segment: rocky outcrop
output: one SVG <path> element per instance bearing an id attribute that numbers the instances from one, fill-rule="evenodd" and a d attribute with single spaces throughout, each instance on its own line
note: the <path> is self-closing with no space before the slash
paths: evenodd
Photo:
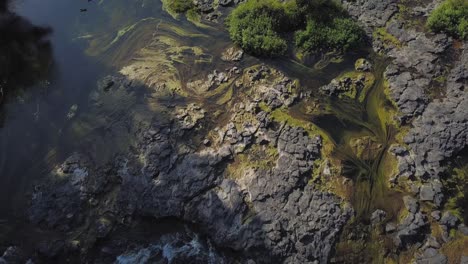
<path id="1" fill-rule="evenodd" d="M 349 14 L 355 18 L 363 24 L 364 28 L 369 35 L 372 35 L 373 29 L 377 27 L 383 27 L 398 10 L 397 4 L 397 0 L 386 0 L 382 1 L 376 0 L 358 0 L 356 1 L 342 1 L 343 6 L 347 10 Z"/>
<path id="2" fill-rule="evenodd" d="M 423 114 L 413 122 L 413 127 L 409 132 L 404 139 L 409 148 L 409 151 L 404 148 L 398 147 L 394 148 L 393 151 L 397 157 L 399 162 L 399 170 L 398 177 L 416 177 L 426 180 L 434 178 L 437 179 L 445 169 L 443 163 L 465 148 L 468 141 L 468 122 L 467 118 L 468 100 L 468 94 L 465 89 L 467 85 L 468 75 L 468 71 L 466 67 L 468 63 L 468 53 L 464 50 L 459 61 L 450 74 L 447 83 L 447 94 L 445 98 L 435 100 L 429 104 Z M 422 188 L 424 199 L 433 194 L 428 185 L 420 188 Z M 438 192 L 438 187 L 434 189 Z M 440 204 L 440 201 L 435 203 Z"/>
<path id="3" fill-rule="evenodd" d="M 29 211 L 29 215 L 32 222 L 38 224 L 43 224 L 50 228 L 56 228 L 60 230 L 67 231 L 81 224 L 84 219 L 82 214 L 80 213 L 85 207 L 88 191 L 92 192 L 102 186 L 95 188 L 88 185 L 89 175 L 89 162 L 83 157 L 78 154 L 74 154 L 67 159 L 62 165 L 56 168 L 52 173 L 57 182 L 36 186 L 35 191 L 32 197 L 32 203 Z"/>
<path id="4" fill-rule="evenodd" d="M 407 214 L 398 225 L 396 233 L 394 236 L 394 242 L 397 247 L 402 249 L 409 248 L 413 244 L 417 242 L 422 242 L 425 238 L 425 228 L 427 228 L 427 218 L 420 210 L 418 201 L 413 198 L 409 196 L 405 196 L 404 201 L 405 207 L 407 211 Z"/>
<path id="5" fill-rule="evenodd" d="M 375 79 L 374 75 L 367 71 L 370 71 L 371 67 L 370 63 L 365 60 L 361 59 L 356 62 L 356 66 L 357 70 L 345 73 L 338 77 L 334 79 L 328 84 L 320 87 L 320 91 L 325 94 L 331 96 L 342 98 L 346 96 L 350 98 L 355 99 L 359 96 L 359 100 L 363 101 L 366 95 L 367 91 L 371 88 L 374 83 Z"/>
<path id="6" fill-rule="evenodd" d="M 126 251 L 122 254 L 116 257 L 115 264 L 140 263 L 149 263 L 158 260 L 160 261 L 156 263 L 228 263 L 225 257 L 219 254 L 211 245 L 206 243 L 195 234 L 191 233 L 185 234 L 165 235 L 156 241 L 145 247 L 138 247 L 134 249 Z"/>
<path id="7" fill-rule="evenodd" d="M 447 85 L 446 98 L 435 100 L 429 104 L 422 116 L 413 122 L 413 127 L 405 138 L 405 143 L 408 144 L 414 154 L 415 176 L 428 178 L 433 177 L 438 177 L 444 169 L 441 163 L 466 147 L 468 140 L 468 93 L 465 89 L 468 85 L 468 53 L 465 49 L 460 57 L 460 60 L 451 72 L 447 81 Z"/>
<path id="8" fill-rule="evenodd" d="M 404 123 L 421 114 L 430 100 L 426 90 L 432 86 L 431 81 L 443 74 L 442 54 L 446 51 L 452 42 L 444 34 L 429 35 L 411 28 L 402 20 L 395 16 L 399 11 L 397 1 L 391 0 L 379 1 L 367 0 L 343 2 L 347 11 L 362 24 L 372 41 L 374 51 L 384 54 L 393 59 L 385 72 L 385 78 L 387 79 L 390 98 L 394 101 L 400 112 L 399 121 Z"/>
<path id="9" fill-rule="evenodd" d="M 428 37 L 422 32 L 418 32 L 413 29 L 405 29 L 403 22 L 396 20 L 392 20 L 385 29 L 387 33 L 398 42 L 394 45 L 386 48 L 382 43 L 377 42 L 377 50 L 384 50 L 387 55 L 394 59 L 385 72 L 385 77 L 388 82 L 388 88 L 390 92 L 390 96 L 397 106 L 400 112 L 400 121 L 405 122 L 414 117 L 418 116 L 423 112 L 429 101 L 427 91 L 431 86 L 431 82 L 437 77 L 442 75 L 444 68 L 442 67 L 441 60 L 442 55 L 447 49 L 451 43 L 445 35 L 439 35 Z"/>
<path id="10" fill-rule="evenodd" d="M 446 264 L 448 261 L 446 256 L 442 254 L 439 250 L 441 246 L 434 237 L 430 236 L 427 240 L 425 244 L 420 248 L 418 253 L 416 255 L 415 263 L 420 264 L 433 263 L 442 264 Z"/>
<path id="11" fill-rule="evenodd" d="M 272 122 L 268 112 L 260 110 L 259 104 L 264 103 L 273 109 L 290 105 L 295 97 L 296 84 L 276 70 L 263 66 L 246 71 L 238 84 L 249 97 L 249 101 L 235 104 L 231 111 L 227 124 L 216 128 L 208 146 L 188 140 L 185 135 L 199 125 L 206 113 L 201 107 L 191 104 L 177 109 L 169 120 L 156 119 L 148 126 L 142 125 L 137 133 L 137 142 L 132 151 L 116 159 L 102 168 L 93 165 L 80 155 L 73 155 L 50 174 L 50 183 L 34 192 L 30 214 L 31 220 L 48 228 L 65 230 L 78 235 L 84 230 L 85 236 L 77 235 L 82 242 L 81 248 L 93 248 L 95 239 L 108 237 L 120 225 L 129 225 L 135 217 L 144 216 L 159 220 L 173 218 L 188 224 L 197 226 L 197 232 L 206 235 L 213 246 L 194 246 L 197 239 L 179 241 L 177 236 L 168 236 L 147 246 L 141 245 L 130 251 L 112 251 L 118 262 L 133 259 L 168 259 L 163 247 L 171 247 L 174 253 L 173 258 L 181 260 L 188 258 L 187 252 L 198 250 L 194 257 L 204 262 L 213 257 L 219 264 L 231 259 L 220 248 L 239 252 L 242 260 L 254 259 L 256 263 L 267 263 L 280 260 L 286 263 L 323 263 L 327 261 L 340 230 L 352 214 L 352 209 L 335 196 L 318 190 L 308 182 L 316 161 L 321 157 L 322 140 L 320 136 L 308 134 L 303 128 Z M 240 154 L 258 155 L 255 151 L 263 148 L 273 152 L 271 166 L 251 166 L 244 160 L 236 170 L 236 178 L 227 167 L 236 164 Z"/>
<path id="12" fill-rule="evenodd" d="M 0 264 L 9 264 L 32 263 L 31 260 L 25 261 L 27 260 L 22 251 L 19 247 L 11 246 L 5 250 L 3 254 L 0 258 Z"/>
<path id="13" fill-rule="evenodd" d="M 221 59 L 224 61 L 240 61 L 242 58 L 244 54 L 243 50 L 241 48 L 234 46 L 227 48 L 222 54 L 222 55 Z"/>

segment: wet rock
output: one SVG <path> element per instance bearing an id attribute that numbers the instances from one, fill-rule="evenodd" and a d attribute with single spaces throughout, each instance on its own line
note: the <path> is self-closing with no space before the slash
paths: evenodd
<path id="1" fill-rule="evenodd" d="M 252 68 L 247 71 L 247 75 L 250 81 L 253 82 L 263 79 L 271 73 L 271 69 L 263 65 L 261 66 Z"/>
<path id="2" fill-rule="evenodd" d="M 159 240 L 153 242 L 147 246 L 139 246 L 138 248 L 126 251 L 117 256 L 115 263 L 119 264 L 136 263 L 156 263 L 160 264 L 173 263 L 227 263 L 225 257 L 219 254 L 215 248 L 213 248 L 211 244 L 208 244 L 196 235 L 191 232 L 187 234 L 171 234 L 162 236 Z"/>
<path id="3" fill-rule="evenodd" d="M 388 150 L 395 155 L 398 161 L 398 173 L 395 178 L 395 181 L 398 181 L 399 178 L 413 178 L 415 173 L 415 169 L 414 160 L 407 149 L 401 146 L 398 146 L 394 145 Z M 418 191 L 419 193 L 419 189 L 418 187 Z"/>
<path id="4" fill-rule="evenodd" d="M 268 108 L 275 109 L 284 106 L 291 106 L 297 98 L 297 95 L 295 91 L 298 88 L 296 82 L 288 78 L 278 71 L 271 71 L 270 69 L 262 67 L 255 69 L 251 69 L 247 71 L 247 77 L 250 79 L 253 86 L 252 88 L 253 100 L 258 102 L 263 101 Z M 272 80 L 263 80 L 267 76 L 275 78 Z"/>
<path id="5" fill-rule="evenodd" d="M 422 253 L 421 255 L 420 253 L 416 259 L 415 263 L 422 264 L 446 264 L 447 262 L 447 257 L 442 254 L 435 249 L 433 248 L 426 248 Z"/>
<path id="6" fill-rule="evenodd" d="M 226 83 L 229 81 L 229 77 L 227 73 L 222 71 L 214 70 L 213 72 L 207 75 L 206 79 L 202 80 L 198 80 L 190 82 L 187 83 L 187 88 L 196 91 L 200 93 L 206 92 L 212 89 L 214 89 L 224 83 Z"/>
<path id="7" fill-rule="evenodd" d="M 359 22 L 363 24 L 364 28 L 369 35 L 372 35 L 373 29 L 379 27 L 383 27 L 398 10 L 397 4 L 397 0 L 386 0 L 382 1 L 378 0 L 359 0 L 355 1 L 341 1 L 344 7 L 349 13 L 352 17 L 356 18 Z"/>
<path id="8" fill-rule="evenodd" d="M 400 69 L 395 65 L 389 65 L 384 74 L 385 77 L 388 81 L 391 99 L 395 102 L 401 114 L 400 117 L 401 122 L 405 122 L 415 116 L 422 114 L 429 100 L 425 94 L 425 90 L 431 80 L 427 79 L 417 79 L 414 74 Z"/>
<path id="9" fill-rule="evenodd" d="M 132 250 L 109 247 L 100 253 L 111 256 L 118 252 L 120 259 L 132 261 L 148 257 L 167 262 L 167 257 L 161 251 L 164 243 L 177 253 L 172 261 L 206 263 L 213 254 L 222 255 L 214 248 L 223 248 L 240 252 L 242 259 L 252 259 L 260 263 L 279 262 L 288 263 L 327 262 L 341 230 L 353 213 L 349 205 L 333 195 L 316 189 L 309 181 L 315 163 L 321 158 L 322 138 L 317 135 L 310 135 L 305 129 L 272 122 L 268 112 L 258 110 L 258 103 L 263 101 L 272 108 L 290 105 L 295 97 L 296 84 L 277 71 L 264 66 L 249 70 L 244 77 L 242 92 L 248 93 L 248 100 L 234 105 L 230 112 L 231 116 L 226 125 L 218 129 L 211 145 L 200 149 L 199 142 L 193 143 L 187 139 L 187 133 L 197 133 L 195 128 L 205 112 L 195 105 L 177 108 L 169 120 L 154 117 L 150 124 L 141 124 L 136 133 L 136 141 L 129 152 L 106 165 L 97 167 L 79 156 L 72 156 L 51 174 L 61 173 L 63 180 L 46 188 L 36 190 L 32 203 L 30 217 L 36 223 L 44 223 L 50 227 L 70 231 L 86 230 L 81 249 L 92 248 L 97 237 L 108 237 L 112 232 L 114 218 L 123 225 L 131 226 L 133 219 L 140 216 L 151 217 L 156 220 L 174 218 L 185 223 L 196 224 L 198 232 L 208 237 L 214 247 L 194 247 L 193 239 L 181 241 L 173 238 L 148 245 L 140 245 Z M 233 178 L 227 168 L 235 163 L 247 151 L 254 152 L 258 142 L 273 152 L 272 165 L 252 167 L 246 162 L 236 169 L 239 175 Z M 197 254 L 185 254 L 182 249 L 199 250 Z M 93 205 L 88 207 L 88 201 L 99 200 Z M 65 254 L 65 250 L 49 256 Z M 223 257 L 214 262 L 222 263 Z M 82 223 L 95 223 L 88 226 Z"/>
<path id="10" fill-rule="evenodd" d="M 468 236 L 468 227 L 464 224 L 463 223 L 459 225 L 458 228 L 458 229 L 463 235 Z"/>
<path id="11" fill-rule="evenodd" d="M 25 258 L 24 254 L 20 248 L 15 246 L 10 246 L 5 250 L 3 254 L 0 258 L 0 263 L 13 264 L 20 264 L 25 263 L 26 259 L 26 256 Z"/>
<path id="12" fill-rule="evenodd" d="M 233 0 L 220 0 L 219 3 L 220 5 L 224 6 L 228 6 L 232 4 L 233 2 Z"/>
<path id="13" fill-rule="evenodd" d="M 199 11 L 203 13 L 208 13 L 214 11 L 213 2 L 213 0 L 194 0 L 193 2 Z"/>
<path id="14" fill-rule="evenodd" d="M 74 118 L 76 115 L 78 109 L 78 105 L 75 104 L 71 106 L 67 114 L 67 118 L 70 119 Z"/>
<path id="15" fill-rule="evenodd" d="M 443 198 L 442 189 L 442 185 L 440 181 L 439 180 L 435 180 L 433 181 L 425 184 L 420 187 L 420 197 L 419 197 L 421 201 L 429 201 L 434 202 L 435 206 L 440 206 Z"/>
<path id="16" fill-rule="evenodd" d="M 416 199 L 406 195 L 403 199 L 405 207 L 408 211 L 408 214 L 402 220 L 397 227 L 397 231 L 394 237 L 394 242 L 397 247 L 402 249 L 407 248 L 416 243 L 423 241 L 425 234 L 425 230 L 427 227 L 427 218 L 424 214 L 419 211 L 419 204 Z"/>
<path id="17" fill-rule="evenodd" d="M 404 204 L 406 209 L 411 213 L 416 213 L 419 209 L 419 204 L 417 200 L 410 196 L 404 196 L 403 199 Z"/>
<path id="18" fill-rule="evenodd" d="M 462 256 L 460 260 L 460 264 L 468 264 L 468 256 Z"/>
<path id="19" fill-rule="evenodd" d="M 222 53 L 222 55 L 221 59 L 224 61 L 240 61 L 242 58 L 244 53 L 242 49 L 238 47 L 232 46 L 234 47 L 230 47 Z"/>
<path id="20" fill-rule="evenodd" d="M 204 110 L 199 106 L 195 104 L 189 104 L 188 106 L 181 108 L 177 109 L 176 112 L 176 117 L 178 120 L 181 129 L 187 130 L 193 128 L 197 125 L 199 121 L 205 117 L 205 110 Z"/>
<path id="21" fill-rule="evenodd" d="M 437 210 L 432 212 L 431 213 L 431 217 L 435 219 L 436 221 L 440 220 L 441 216 L 441 212 Z"/>
<path id="22" fill-rule="evenodd" d="M 106 92 L 110 90 L 116 82 L 114 79 L 116 77 L 112 76 L 107 76 L 102 79 L 98 81 L 98 89 Z"/>
<path id="23" fill-rule="evenodd" d="M 468 53 L 464 50 L 460 60 L 451 72 L 447 81 L 447 98 L 440 100 L 435 100 L 428 105 L 422 116 L 417 119 L 413 122 L 413 127 L 409 132 L 405 138 L 405 143 L 409 145 L 412 151 L 411 156 L 414 156 L 414 176 L 424 178 L 438 178 L 445 169 L 441 164 L 447 159 L 451 157 L 466 147 L 468 132 L 468 121 L 466 117 L 468 116 L 468 93 L 465 88 L 467 84 L 468 76 L 468 71 L 466 67 L 468 64 Z"/>
<path id="24" fill-rule="evenodd" d="M 31 205 L 29 212 L 29 217 L 32 222 L 38 224 L 42 223 L 47 225 L 49 228 L 58 227 L 63 230 L 69 230 L 71 226 L 80 224 L 83 219 L 80 214 L 81 208 L 85 203 L 85 199 L 87 196 L 87 190 L 85 183 L 89 175 L 88 164 L 87 159 L 80 155 L 75 153 L 66 160 L 61 166 L 56 168 L 52 175 L 54 184 L 37 186 L 33 194 Z"/>
<path id="25" fill-rule="evenodd" d="M 374 0 L 362 0 L 358 1 L 343 1 L 345 9 L 363 25 L 369 37 L 372 37 L 373 47 L 376 52 L 381 52 L 394 59 L 386 69 L 385 76 L 388 82 L 388 88 L 390 96 L 397 106 L 400 112 L 400 122 L 404 123 L 422 114 L 429 101 L 426 91 L 430 84 L 431 80 L 438 76 L 442 75 L 444 70 L 440 62 L 442 55 L 449 47 L 451 43 L 450 39 L 446 36 L 442 34 L 430 36 L 412 29 L 405 28 L 404 23 L 394 15 L 398 12 L 397 1 L 393 0 L 378 1 Z"/>
<path id="26" fill-rule="evenodd" d="M 442 246 L 440 244 L 435 237 L 431 235 L 427 238 L 426 242 L 421 249 L 433 248 L 438 249 Z"/>
<path id="27" fill-rule="evenodd" d="M 425 234 L 424 230 L 427 226 L 426 216 L 420 212 L 415 213 L 409 213 L 402 221 L 399 225 L 397 229 L 396 236 L 395 234 L 394 241 L 395 245 L 399 248 L 407 248 L 416 243 L 423 241 Z"/>
<path id="28" fill-rule="evenodd" d="M 445 211 L 442 215 L 442 216 L 439 222 L 440 222 L 440 224 L 447 227 L 448 228 L 455 228 L 459 222 L 459 219 L 449 211 Z"/>
<path id="29" fill-rule="evenodd" d="M 376 225 L 384 221 L 386 216 L 386 212 L 382 210 L 378 209 L 372 213 L 371 217 L 371 221 L 372 225 Z"/>
<path id="30" fill-rule="evenodd" d="M 112 222 L 109 220 L 105 218 L 101 218 L 96 222 L 97 230 L 97 237 L 99 238 L 103 238 L 107 236 L 110 232 L 112 228 Z"/>
<path id="31" fill-rule="evenodd" d="M 152 188 L 150 196 L 134 199 L 136 208 L 157 217 L 176 216 L 198 224 L 218 246 L 233 248 L 235 250 L 249 251 L 255 248 L 259 255 L 266 248 L 276 256 L 291 256 L 286 262 L 294 262 L 311 258 L 325 260 L 330 252 L 332 242 L 338 234 L 337 229 L 330 229 L 330 226 L 342 226 L 351 213 L 350 209 L 342 210 L 333 196 L 315 191 L 301 176 L 312 170 L 314 161 L 320 156 L 321 139 L 317 137 L 310 138 L 302 128 L 283 127 L 280 131 L 277 145 L 279 157 L 274 170 L 261 170 L 245 176 L 235 181 L 224 179 L 219 184 L 214 176 L 219 174 L 211 174 L 213 169 L 206 165 L 198 167 L 196 158 L 199 154 L 190 154 L 185 157 L 172 173 L 160 171 L 157 180 L 158 184 Z M 236 137 L 243 131 L 238 131 L 234 125 L 228 125 L 224 133 Z M 245 212 L 252 209 L 255 213 L 249 221 L 243 221 Z M 167 199 L 168 195 L 172 197 L 179 197 L 180 204 Z M 244 202 L 246 196 L 250 197 L 251 209 Z M 169 185 L 174 190 L 185 190 L 179 193 L 169 192 Z M 156 157 L 153 157 L 146 162 L 162 161 Z M 299 236 L 282 236 L 285 232 L 289 234 L 302 234 Z M 272 211 L 271 208 L 285 208 L 284 211 Z M 211 162 L 205 163 L 215 167 L 218 161 Z M 288 251 L 293 246 L 298 253 Z M 129 183 L 129 187 L 136 188 L 135 183 Z M 306 230 L 322 230 L 319 232 L 310 232 Z M 141 190 L 131 193 L 146 193 Z M 190 167 L 183 166 L 187 161 Z M 218 155 L 213 151 L 210 155 Z M 187 187 L 179 188 L 185 185 L 187 181 Z M 151 144 L 144 144 L 152 148 Z"/>
<path id="32" fill-rule="evenodd" d="M 211 142 L 209 139 L 205 139 L 204 138 L 203 143 L 205 146 L 209 146 Z"/>
<path id="33" fill-rule="evenodd" d="M 54 240 L 50 241 L 44 241 L 39 244 L 38 248 L 38 252 L 42 255 L 46 257 L 51 258 L 58 256 L 59 254 L 64 252 L 65 248 L 65 242 L 61 240 Z"/>
<path id="34" fill-rule="evenodd" d="M 372 65 L 368 60 L 361 58 L 362 59 L 358 59 L 355 63 L 355 67 L 356 71 L 361 71 L 366 72 L 371 71 L 372 67 Z"/>
<path id="35" fill-rule="evenodd" d="M 385 227 L 385 231 L 386 233 L 390 233 L 394 232 L 397 228 L 397 226 L 393 223 L 388 223 Z"/>

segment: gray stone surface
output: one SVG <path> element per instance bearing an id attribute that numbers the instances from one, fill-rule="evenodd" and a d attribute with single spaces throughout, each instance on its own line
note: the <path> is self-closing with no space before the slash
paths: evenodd
<path id="1" fill-rule="evenodd" d="M 444 264 L 448 263 L 447 258 L 447 257 L 437 251 L 436 249 L 432 248 L 426 248 L 423 252 L 423 253 L 419 255 L 415 262 L 418 264 Z"/>
<path id="2" fill-rule="evenodd" d="M 460 58 L 448 77 L 447 84 L 446 98 L 435 100 L 429 104 L 427 108 L 421 116 L 413 122 L 413 127 L 405 138 L 405 143 L 409 145 L 412 150 L 413 163 L 415 176 L 424 178 L 437 177 L 446 169 L 440 164 L 445 160 L 455 155 L 461 150 L 466 147 L 468 140 L 468 93 L 466 89 L 468 78 L 468 53 L 465 49 Z"/>
<path id="3" fill-rule="evenodd" d="M 366 31 L 370 35 L 372 35 L 373 29 L 379 27 L 383 27 L 398 10 L 397 4 L 397 0 L 367 0 L 347 1 L 341 0 L 342 4 L 349 13 L 352 16 L 362 23 Z"/>
<path id="4" fill-rule="evenodd" d="M 385 211 L 378 209 L 371 214 L 371 223 L 374 225 L 378 224 L 385 220 L 386 215 L 387 215 Z"/>
<path id="5" fill-rule="evenodd" d="M 419 204 L 417 200 L 409 196 L 403 197 L 404 204 L 407 210 L 408 210 L 408 214 L 401 221 L 398 225 L 397 230 L 394 236 L 394 242 L 397 247 L 401 249 L 405 249 L 409 248 L 413 244 L 421 242 L 424 240 L 426 231 L 425 230 L 428 226 L 427 217 L 419 209 Z"/>
<path id="6" fill-rule="evenodd" d="M 246 72 L 249 82 L 241 84 L 246 92 L 250 90 L 252 101 L 239 103 L 232 107 L 230 121 L 216 129 L 218 136 L 206 147 L 201 139 L 197 146 L 184 136 L 200 124 L 204 111 L 195 105 L 189 105 L 176 110 L 170 120 L 156 119 L 149 125 L 143 124 L 137 132 L 137 139 L 132 151 L 115 159 L 105 166 L 95 166 L 82 155 L 74 154 L 51 173 L 49 182 L 34 191 L 29 217 L 33 222 L 50 228 L 74 232 L 86 228 L 81 248 L 92 247 L 96 238 L 106 238 L 112 233 L 118 223 L 130 225 L 134 217 L 143 216 L 158 219 L 174 218 L 185 223 L 196 225 L 199 233 L 206 235 L 216 249 L 221 248 L 240 252 L 243 259 L 253 259 L 258 263 L 268 263 L 280 260 L 284 263 L 326 263 L 340 231 L 354 211 L 334 195 L 317 190 L 308 182 L 316 161 L 321 157 L 322 138 L 317 135 L 309 135 L 304 129 L 271 122 L 268 114 L 255 106 L 261 101 L 273 108 L 290 105 L 295 96 L 293 82 L 279 73 L 266 67 Z M 278 153 L 273 161 L 273 166 L 266 168 L 244 168 L 237 177 L 230 177 L 226 167 L 241 153 L 248 151 L 253 145 L 267 147 Z M 157 250 L 152 251 L 140 245 L 136 251 L 118 252 L 121 256 L 139 256 L 143 253 L 158 255 Z M 45 254 L 52 257 L 69 249 L 63 245 L 58 252 L 44 246 Z M 202 252 L 195 257 L 203 259 L 206 254 Z M 216 251 L 223 260 L 224 253 Z M 184 258 L 181 252 L 178 257 Z"/>
<path id="7" fill-rule="evenodd" d="M 398 12 L 398 8 L 397 1 L 391 0 L 378 1 L 374 0 L 362 0 L 358 1 L 343 1 L 345 7 L 351 15 L 357 19 L 364 27 L 368 35 L 372 40 L 373 47 L 376 52 L 383 53 L 387 56 L 393 59 L 385 72 L 385 76 L 388 81 L 388 86 L 390 96 L 397 106 L 400 113 L 399 120 L 404 123 L 408 122 L 413 118 L 422 114 L 430 100 L 426 93 L 433 79 L 443 74 L 443 68 L 440 62 L 443 54 L 450 46 L 451 42 L 445 35 L 441 34 L 431 36 L 422 32 L 417 31 L 407 26 L 404 21 L 395 16 Z M 378 37 L 379 34 L 373 34 L 377 30 L 384 31 L 386 36 Z M 388 36 L 393 40 L 387 40 Z"/>
<path id="8" fill-rule="evenodd" d="M 462 256 L 460 260 L 460 264 L 468 264 L 468 256 Z"/>

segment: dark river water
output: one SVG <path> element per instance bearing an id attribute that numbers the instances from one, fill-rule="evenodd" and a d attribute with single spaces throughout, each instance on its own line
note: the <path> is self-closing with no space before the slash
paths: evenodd
<path id="1" fill-rule="evenodd" d="M 49 36 L 52 48 L 51 63 L 44 76 L 33 85 L 15 87 L 15 93 L 8 98 L 2 107 L 0 129 L 0 221 L 20 219 L 27 192 L 32 189 L 33 183 L 72 152 L 95 148 L 95 142 L 88 140 L 89 134 L 85 136 L 76 134 L 70 128 L 73 120 L 86 112 L 90 91 L 96 87 L 96 80 L 115 69 L 99 57 L 88 55 L 89 44 L 86 40 L 90 36 L 116 36 L 119 30 L 145 17 L 161 17 L 162 12 L 159 1 L 146 1 L 152 5 L 146 5 L 145 1 L 102 1 L 46 0 L 24 0 L 11 3 L 12 10 L 36 26 L 50 27 L 53 31 Z M 79 11 L 86 8 L 86 12 Z M 26 76 L 17 76 L 21 79 Z"/>

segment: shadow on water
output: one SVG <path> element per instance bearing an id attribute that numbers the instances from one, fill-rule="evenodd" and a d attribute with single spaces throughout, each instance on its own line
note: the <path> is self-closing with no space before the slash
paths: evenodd
<path id="1" fill-rule="evenodd" d="M 3 0 L 0 5 L 0 113 L 0 127 L 3 131 L 0 132 L 0 168 L 1 174 L 0 209 L 3 213 L 10 206 L 11 190 L 15 189 L 15 179 L 18 176 L 9 175 L 9 167 L 12 162 L 9 157 L 14 156 L 16 151 L 10 151 L 6 146 L 11 145 L 14 141 L 14 137 L 9 137 L 4 121 L 9 118 L 10 102 L 14 103 L 16 97 L 21 95 L 28 88 L 37 88 L 38 84 L 47 82 L 53 63 L 52 46 L 49 39 L 52 32 L 52 28 L 33 25 L 29 20 L 8 10 L 9 3 Z M 17 149 L 23 147 L 20 145 L 16 145 Z M 17 114 L 12 111 L 12 115 Z"/>
<path id="2" fill-rule="evenodd" d="M 15 90 L 31 86 L 42 80 L 47 79 L 49 71 L 52 65 L 52 49 L 51 44 L 48 38 L 51 32 L 51 28 L 35 26 L 25 18 L 17 15 L 4 9 L 0 14 L 0 33 L 1 37 L 0 42 L 0 105 L 9 94 Z M 4 3 L 2 8 L 6 8 L 6 3 Z"/>
<path id="3" fill-rule="evenodd" d="M 142 43 L 146 43 L 138 36 L 124 33 L 133 26 L 149 17 L 155 20 L 172 19 L 161 12 L 160 1 L 135 1 L 131 6 L 127 0 L 108 2 L 95 8 L 88 8 L 88 12 L 80 14 L 79 10 L 84 4 L 77 1 L 46 0 L 19 3 L 18 13 L 27 17 L 32 21 L 18 20 L 19 29 L 7 28 L 14 34 L 12 42 L 4 42 L 3 35 L 0 44 L 19 48 L 23 46 L 15 44 L 15 35 L 22 39 L 21 43 L 41 55 L 35 60 L 25 57 L 25 65 L 15 72 L 19 77 L 16 81 L 18 93 L 13 93 L 3 106 L 5 122 L 0 131 L 0 252 L 13 243 L 21 246 L 28 250 L 35 247 L 35 242 L 45 238 L 52 240 L 64 235 L 56 232 L 40 231 L 30 224 L 25 213 L 30 198 L 25 195 L 32 190 L 32 185 L 46 175 L 55 165 L 60 163 L 74 151 L 82 151 L 103 160 L 117 154 L 123 148 L 128 147 L 129 141 L 139 124 L 138 114 L 151 112 L 149 116 L 154 115 L 163 117 L 163 113 L 156 113 L 145 108 L 148 100 L 154 99 L 146 92 L 135 91 L 124 97 L 113 98 L 111 93 L 105 94 L 105 111 L 93 111 L 93 106 L 89 99 L 96 88 L 96 81 L 110 72 L 114 73 L 138 47 L 127 42 L 124 47 L 118 44 L 131 36 Z M 210 32 L 210 36 L 222 40 L 215 43 L 209 37 L 198 43 L 194 40 L 193 45 L 208 47 L 218 51 L 225 48 L 230 43 L 225 33 L 214 33 Z M 184 81 L 192 78 L 191 72 L 202 69 L 206 64 L 197 65 L 195 70 L 192 65 L 184 65 L 180 62 Z M 18 63 L 23 60 L 12 60 L 23 55 L 35 55 L 15 49 L 19 54 L 11 53 L 1 57 L 1 63 L 13 62 Z M 94 48 L 115 40 L 115 45 L 110 45 L 108 49 L 93 54 Z M 54 33 L 48 36 L 49 31 L 31 25 L 53 25 Z M 9 78 L 9 83 L 13 83 L 12 74 L 2 67 L 2 74 Z M 178 104 L 186 101 L 167 98 L 167 104 Z M 23 34 L 27 32 L 27 26 L 31 26 L 31 35 Z M 46 35 L 51 39 L 50 43 L 42 41 Z M 219 63 L 220 58 L 213 58 L 213 64 Z M 154 31 L 152 23 L 146 30 Z M 45 58 L 46 66 L 42 65 L 41 60 Z M 186 25 L 186 20 L 176 22 Z M 27 78 L 21 77 L 19 73 L 26 74 Z M 146 86 L 138 90 L 149 90 Z M 150 6 L 140 6 L 145 2 Z M 139 36 L 148 35 L 148 31 Z M 41 53 L 40 48 L 48 52 Z"/>

